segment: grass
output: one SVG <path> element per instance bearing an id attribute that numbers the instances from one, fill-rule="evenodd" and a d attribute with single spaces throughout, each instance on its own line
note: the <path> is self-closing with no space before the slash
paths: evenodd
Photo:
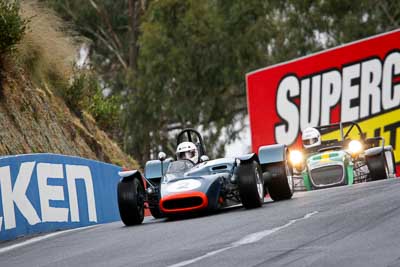
<path id="1" fill-rule="evenodd" d="M 32 122 L 38 124 L 47 118 L 42 118 L 44 111 L 54 113 L 58 120 L 54 123 L 61 123 L 60 127 L 67 132 L 71 130 L 69 142 L 74 149 L 65 151 L 72 153 L 79 151 L 78 155 L 85 156 L 92 155 L 87 151 L 86 144 L 99 160 L 117 163 L 127 166 L 137 166 L 136 162 L 122 152 L 116 144 L 108 137 L 106 133 L 98 129 L 99 124 L 104 129 L 112 129 L 118 113 L 119 103 L 113 99 L 104 98 L 101 92 L 101 88 L 96 75 L 91 73 L 89 69 L 79 70 L 75 66 L 81 39 L 76 38 L 65 26 L 65 22 L 59 18 L 50 10 L 41 6 L 34 0 L 23 0 L 21 4 L 21 17 L 29 21 L 28 27 L 12 54 L 7 55 L 6 61 L 7 65 L 0 73 L 0 87 L 2 78 L 12 85 L 13 78 L 18 85 L 7 91 L 8 101 L 14 100 L 23 106 L 18 111 L 32 117 Z M 29 112 L 28 106 L 24 106 L 24 97 L 19 97 L 25 89 L 30 91 L 30 97 L 34 94 L 43 100 L 52 102 L 40 112 Z M 8 153 L 18 153 L 52 151 L 61 152 L 57 145 L 50 147 L 42 147 L 36 142 L 36 138 L 32 138 L 28 149 L 26 144 L 21 151 L 5 147 Z M 20 122 L 14 113 L 10 111 L 11 120 L 15 127 L 20 127 Z M 90 113 L 90 116 L 73 116 L 73 106 L 82 114 Z M 53 132 L 45 138 L 57 138 Z M 24 127 L 17 130 L 23 134 Z M 0 101 L 7 98 L 0 97 Z M 23 120 L 25 124 L 32 125 Z M 67 102 L 72 100 L 72 104 Z"/>
<path id="2" fill-rule="evenodd" d="M 18 53 L 17 59 L 30 74 L 33 81 L 40 86 L 51 87 L 56 90 L 62 90 L 68 85 L 73 74 L 73 69 L 78 49 L 78 42 L 65 32 L 64 22 L 59 18 L 50 10 L 40 6 L 34 1 L 27 0 L 21 3 L 21 16 L 26 19 L 30 19 L 29 27 L 20 43 L 17 47 Z"/>

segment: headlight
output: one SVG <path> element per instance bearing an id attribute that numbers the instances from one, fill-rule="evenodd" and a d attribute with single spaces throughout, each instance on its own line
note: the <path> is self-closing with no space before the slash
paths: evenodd
<path id="1" fill-rule="evenodd" d="M 293 165 L 295 166 L 301 164 L 303 160 L 303 156 L 301 152 L 297 150 L 294 150 L 290 152 L 289 159 L 292 164 Z"/>
<path id="2" fill-rule="evenodd" d="M 362 146 L 361 142 L 360 142 L 356 140 L 352 140 L 349 144 L 348 148 L 349 152 L 353 155 L 360 154 L 358 153 L 362 152 Z"/>

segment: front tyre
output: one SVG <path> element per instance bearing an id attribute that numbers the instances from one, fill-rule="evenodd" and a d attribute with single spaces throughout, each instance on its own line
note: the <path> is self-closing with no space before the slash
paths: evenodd
<path id="1" fill-rule="evenodd" d="M 261 170 L 260 165 L 256 162 L 252 162 L 250 163 L 244 163 L 238 166 L 237 172 L 238 178 L 239 193 L 243 206 L 247 209 L 261 207 L 263 203 L 264 199 L 264 188 Z"/>
<path id="2" fill-rule="evenodd" d="M 294 186 L 293 175 L 290 167 L 286 161 L 282 161 L 284 162 L 279 162 L 266 165 L 265 169 L 269 174 L 269 179 L 265 180 L 268 190 L 269 194 L 272 200 L 277 201 L 284 200 L 292 198 L 294 190 Z"/>
<path id="3" fill-rule="evenodd" d="M 118 203 L 120 215 L 121 219 L 126 226 L 136 225 L 142 223 L 144 218 L 144 203 L 145 193 L 144 188 L 141 182 L 137 177 L 130 178 L 132 179 L 123 180 L 118 183 L 118 187 L 117 191 L 118 195 Z"/>

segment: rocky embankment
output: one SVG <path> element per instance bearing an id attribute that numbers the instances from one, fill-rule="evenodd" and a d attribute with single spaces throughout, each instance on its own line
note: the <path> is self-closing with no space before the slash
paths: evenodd
<path id="1" fill-rule="evenodd" d="M 123 152 L 116 143 L 111 140 L 104 131 L 100 130 L 91 116 L 85 113 L 78 116 L 71 112 L 62 99 L 45 86 L 38 88 L 22 70 L 12 67 L 7 70 L 3 70 L 1 74 L 0 97 L 0 155 L 9 155 L 31 153 L 55 153 L 79 156 L 111 163 L 132 168 L 137 167 L 137 163 Z"/>

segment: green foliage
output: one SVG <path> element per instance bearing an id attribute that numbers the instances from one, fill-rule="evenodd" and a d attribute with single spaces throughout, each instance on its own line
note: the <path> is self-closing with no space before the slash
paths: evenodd
<path id="1" fill-rule="evenodd" d="M 94 95 L 97 89 L 97 85 L 92 83 L 92 79 L 88 78 L 88 74 L 84 73 L 76 73 L 70 86 L 67 86 L 61 93 L 64 100 L 71 110 L 78 114 L 88 106 L 88 102 L 91 96 Z"/>
<path id="2" fill-rule="evenodd" d="M 169 0 L 160 2 L 153 2 L 142 25 L 142 35 L 140 40 L 139 75 L 137 82 L 137 95 L 130 95 L 133 99 L 141 99 L 127 115 L 132 117 L 128 121 L 133 121 L 132 114 L 137 114 L 134 109 L 140 107 L 140 103 L 154 103 L 146 108 L 149 112 L 140 114 L 139 121 L 146 121 L 153 129 L 144 129 L 146 137 L 150 137 L 154 143 L 161 143 L 167 152 L 172 153 L 175 148 L 171 145 L 176 141 L 167 137 L 170 129 L 189 127 L 202 127 L 206 136 L 207 152 L 210 156 L 220 155 L 221 148 L 226 142 L 219 142 L 220 135 L 226 132 L 229 139 L 234 137 L 238 133 L 233 131 L 232 125 L 238 114 L 246 112 L 245 87 L 242 81 L 245 70 L 250 69 L 260 58 L 257 50 L 251 50 L 254 43 L 240 40 L 244 37 L 236 32 L 246 33 L 251 29 L 253 21 L 251 17 L 248 21 L 242 20 L 243 24 L 235 20 L 243 17 L 248 10 L 238 8 L 230 21 L 223 17 L 219 6 L 214 4 L 210 1 L 184 1 Z M 136 144 L 132 143 L 132 151 L 139 151 L 142 141 L 132 138 Z M 137 125 L 128 124 L 128 132 L 132 132 Z M 236 27 L 227 23 L 238 25 Z"/>
<path id="3" fill-rule="evenodd" d="M 116 127 L 120 126 L 120 104 L 121 102 L 119 97 L 115 96 L 105 97 L 101 90 L 97 90 L 97 91 L 91 99 L 91 103 L 89 104 L 88 109 L 89 113 L 94 117 L 98 125 L 104 130 L 108 132 L 117 134 L 119 133 L 115 133 Z"/>
<path id="4" fill-rule="evenodd" d="M 209 156 L 222 155 L 225 143 L 235 139 L 241 129 L 240 125 L 247 112 L 246 104 L 245 75 L 249 71 L 308 54 L 330 47 L 397 28 L 400 22 L 400 7 L 396 1 L 358 0 L 353 1 L 335 0 L 298 1 L 226 0 L 173 0 L 151 1 L 127 0 L 119 1 L 41 0 L 50 4 L 67 20 L 73 22 L 79 32 L 91 40 L 91 63 L 113 94 L 121 96 L 123 111 L 123 125 L 120 136 L 124 136 L 124 148 L 142 162 L 153 156 L 161 149 L 171 154 L 175 148 L 174 139 L 177 130 L 187 126 L 199 127 L 205 134 Z M 132 63 L 132 44 L 139 47 L 139 56 L 136 63 Z M 129 3 L 134 4 L 140 12 L 133 16 L 129 11 Z M 136 30 L 133 24 L 140 25 L 140 31 Z"/>
<path id="5" fill-rule="evenodd" d="M 66 87 L 62 92 L 62 96 L 71 110 L 80 115 L 82 111 L 88 111 L 93 117 L 101 128 L 106 131 L 113 133 L 116 126 L 118 126 L 120 119 L 120 99 L 116 96 L 112 96 L 108 97 L 104 96 L 97 76 L 90 72 L 81 71 L 77 71 L 74 76 L 74 78 L 70 86 Z"/>
<path id="6" fill-rule="evenodd" d="M 392 21 L 399 22 L 400 6 L 396 10 L 391 1 L 327 1 L 263 1 L 255 0 L 243 1 L 239 0 L 223 1 L 194 1 L 165 0 L 152 2 L 142 23 L 141 30 L 139 65 L 136 94 L 132 94 L 131 111 L 126 113 L 131 118 L 126 121 L 139 120 L 136 124 L 127 129 L 127 133 L 135 133 L 136 137 L 130 139 L 134 143 L 127 143 L 132 152 L 140 151 L 144 144 L 156 140 L 156 144 L 161 143 L 164 149 L 172 148 L 168 130 L 178 126 L 200 126 L 207 135 L 208 152 L 211 156 L 223 154 L 224 143 L 219 139 L 222 135 L 228 140 L 234 140 L 241 128 L 235 129 L 234 125 L 246 115 L 245 74 L 255 69 L 315 52 L 319 50 L 395 28 L 397 23 L 389 23 L 388 16 L 393 16 Z M 149 133 L 139 138 L 136 133 L 137 128 Z M 139 125 L 140 120 L 152 126 L 152 130 Z M 145 109 L 149 112 L 140 114 L 136 111 Z M 150 145 L 150 150 L 156 151 L 157 146 Z M 140 108 L 142 102 L 148 105 Z"/>
<path id="7" fill-rule="evenodd" d="M 14 49 L 15 45 L 21 40 L 27 28 L 28 20 L 24 19 L 19 15 L 20 7 L 19 2 L 17 1 L 0 0 L 0 55 L 2 56 L 6 53 Z"/>
<path id="8" fill-rule="evenodd" d="M 92 51 L 91 56 L 91 60 L 97 72 L 108 85 L 112 87 L 114 93 L 121 92 L 124 88 L 120 85 L 124 83 L 127 73 L 127 68 L 129 64 L 129 52 L 130 40 L 128 5 L 128 0 L 117 1 L 113 0 L 90 1 L 72 0 L 40 0 L 58 12 L 64 20 L 72 22 L 72 27 L 78 32 L 89 39 Z"/>

